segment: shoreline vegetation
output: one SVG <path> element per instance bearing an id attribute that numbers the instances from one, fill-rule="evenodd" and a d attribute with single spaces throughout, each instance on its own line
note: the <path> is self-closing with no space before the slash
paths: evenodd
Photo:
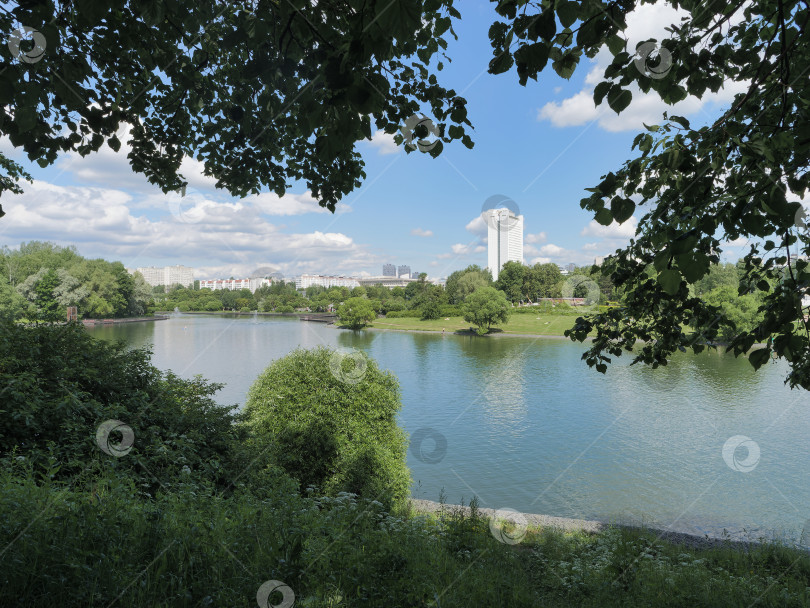
<path id="1" fill-rule="evenodd" d="M 426 608 L 570 606 L 609 607 L 684 606 L 729 607 L 758 605 L 790 608 L 810 605 L 810 555 L 779 539 L 744 543 L 540 515 L 519 516 L 479 508 L 476 500 L 456 506 L 410 498 L 405 436 L 394 420 L 401 403 L 398 379 L 371 360 L 358 369 L 355 359 L 331 348 L 301 349 L 273 362 L 251 386 L 244 412 L 214 403 L 213 396 L 221 386 L 198 377 L 188 380 L 151 366 L 149 350 L 96 339 L 76 324 L 23 327 L 9 322 L 0 328 L 0 379 L 7 416 L 0 417 L 0 543 L 4 548 L 0 605 L 35 607 L 52 605 L 54 596 L 70 606 L 248 606 L 267 582 L 281 581 L 295 598 L 295 604 L 315 608 L 412 606 Z M 313 402 L 316 389 L 324 398 Z"/>

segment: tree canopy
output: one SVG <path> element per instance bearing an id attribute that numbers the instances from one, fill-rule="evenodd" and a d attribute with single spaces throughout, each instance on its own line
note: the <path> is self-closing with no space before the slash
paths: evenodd
<path id="1" fill-rule="evenodd" d="M 439 156 L 444 144 L 457 140 L 472 148 L 465 100 L 438 81 L 454 19 L 461 18 L 452 0 L 349 1 L 220 3 L 211 1 L 141 2 L 83 0 L 76 2 L 24 2 L 0 14 L 4 33 L 27 26 L 0 48 L 0 133 L 44 167 L 68 150 L 86 155 L 104 145 L 119 149 L 118 129 L 128 127 L 131 166 L 165 191 L 182 190 L 186 180 L 177 172 L 184 157 L 199 160 L 222 188 L 240 197 L 267 188 L 283 195 L 291 180 L 303 180 L 321 204 L 333 211 L 340 198 L 360 185 L 365 173 L 355 142 L 371 136 L 372 123 L 409 147 Z M 491 75 L 514 71 L 523 86 L 549 67 L 560 77 L 570 79 L 582 59 L 606 49 L 613 57 L 593 90 L 594 101 L 621 114 L 639 92 L 655 94 L 669 105 L 737 82 L 746 88 L 714 122 L 697 128 L 680 116 L 666 116 L 633 140 L 634 157 L 602 177 L 580 204 L 605 226 L 640 214 L 635 239 L 604 262 L 613 286 L 626 294 L 624 306 L 578 320 L 569 337 L 580 340 L 597 331 L 584 359 L 603 373 L 610 358 L 632 350 L 636 361 L 662 366 L 674 350 L 701 350 L 734 323 L 722 309 L 690 294 L 690 287 L 705 277 L 728 242 L 748 242 L 739 294 L 760 294 L 761 320 L 732 339 L 729 348 L 759 367 L 774 353 L 790 362 L 790 385 L 810 388 L 810 330 L 800 298 L 810 286 L 810 241 L 799 203 L 807 191 L 810 160 L 808 5 L 796 0 L 714 3 L 678 0 L 669 3 L 683 15 L 664 40 L 645 40 L 632 49 L 627 42 L 627 17 L 645 2 L 497 0 L 498 21 L 488 30 L 492 48 Z M 18 191 L 25 169 L 0 154 L 0 190 Z M 410 141 L 427 136 L 427 128 L 412 117 L 429 107 L 439 139 L 426 150 Z"/>
<path id="2" fill-rule="evenodd" d="M 478 289 L 467 298 L 463 306 L 464 320 L 472 323 L 477 326 L 479 334 L 486 334 L 495 324 L 507 322 L 511 311 L 511 306 L 504 292 L 488 286 Z"/>
<path id="3" fill-rule="evenodd" d="M 266 0 L 230 4 L 213 0 L 136 2 L 103 0 L 55 1 L 24 2 L 0 14 L 0 29 L 18 42 L 0 47 L 0 132 L 43 168 L 69 150 L 86 156 L 106 144 L 116 151 L 122 145 L 116 133 L 126 126 L 131 147 L 130 166 L 167 192 L 181 190 L 187 182 L 178 172 L 184 156 L 200 160 L 219 186 L 240 197 L 267 188 L 282 196 L 291 180 L 303 180 L 321 204 L 332 210 L 340 198 L 360 185 L 365 172 L 355 142 L 372 137 L 372 124 L 392 135 L 424 106 L 430 108 L 440 139 L 429 151 L 438 156 L 444 142 L 459 139 L 472 148 L 464 99 L 439 84 L 430 64 L 442 70 L 441 55 L 452 32 L 452 18 L 460 16 L 450 0 L 378 2 L 278 2 Z M 22 167 L 0 154 L 0 190 L 18 190 L 16 179 L 27 176 Z M 427 137 L 425 126 L 410 132 L 411 138 Z"/>

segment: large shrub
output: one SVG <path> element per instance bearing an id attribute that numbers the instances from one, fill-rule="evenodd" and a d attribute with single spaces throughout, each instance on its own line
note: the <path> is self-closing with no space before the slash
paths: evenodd
<path id="1" fill-rule="evenodd" d="M 372 322 L 376 317 L 376 313 L 371 303 L 368 299 L 361 297 L 353 297 L 348 299 L 338 307 L 337 314 L 340 321 L 345 327 L 356 329 L 362 328 Z"/>
<path id="2" fill-rule="evenodd" d="M 154 494 L 159 488 L 168 489 L 181 480 L 204 480 L 224 489 L 230 487 L 233 479 L 245 470 L 249 454 L 240 452 L 233 407 L 222 407 L 211 396 L 222 386 L 199 378 L 185 380 L 170 372 L 162 373 L 150 364 L 150 352 L 145 349 L 130 349 L 122 342 L 114 343 L 93 339 L 81 325 L 24 327 L 8 323 L 0 325 L 0 466 L 13 458 L 31 462 L 36 468 L 55 467 L 54 479 L 64 481 L 91 478 L 101 471 L 112 472 L 134 479 L 144 493 Z M 96 437 L 99 427 L 108 420 L 118 420 L 132 429 L 134 442 L 126 454 L 118 456 L 103 452 Z M 111 433 L 104 445 L 116 446 L 124 437 L 119 429 Z M 248 480 L 262 468 L 254 467 L 242 480 Z"/>
<path id="3" fill-rule="evenodd" d="M 289 474 L 300 481 L 303 487 L 313 485 L 332 495 L 345 491 L 382 502 L 388 508 L 401 504 L 409 496 L 410 474 L 405 462 L 407 442 L 405 434 L 397 425 L 395 417 L 401 406 L 399 383 L 390 372 L 380 370 L 374 361 L 357 352 L 349 355 L 322 347 L 310 350 L 299 349 L 272 363 L 257 379 L 249 391 L 244 413 L 254 448 L 258 454 L 268 450 L 277 463 Z"/>
<path id="4" fill-rule="evenodd" d="M 464 320 L 475 324 L 478 328 L 478 334 L 486 334 L 494 324 L 507 322 L 512 308 L 504 293 L 492 287 L 481 287 L 468 296 L 463 307 L 464 311 Z"/>

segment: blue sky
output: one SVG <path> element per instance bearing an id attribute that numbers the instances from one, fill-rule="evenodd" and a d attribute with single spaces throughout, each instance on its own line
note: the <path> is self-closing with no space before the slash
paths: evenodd
<path id="1" fill-rule="evenodd" d="M 459 143 L 448 146 L 437 160 L 423 153 L 407 154 L 383 133 L 359 145 L 366 163 L 367 178 L 362 187 L 344 199 L 335 215 L 318 208 L 304 186 L 295 187 L 281 200 L 270 193 L 239 200 L 216 190 L 192 160 L 184 165 L 184 175 L 191 182 L 186 198 L 164 194 L 127 168 L 125 146 L 117 155 L 107 148 L 85 159 L 69 154 L 47 169 L 29 166 L 36 183 L 24 184 L 25 194 L 2 199 L 6 217 L 0 219 L 0 243 L 14 247 L 27 240 L 47 240 L 76 245 L 82 255 L 123 261 L 128 267 L 179 264 L 195 267 L 197 279 L 245 274 L 258 267 L 273 267 L 289 277 L 304 273 L 379 275 L 383 263 L 405 264 L 436 279 L 471 264 L 486 265 L 485 230 L 479 214 L 486 198 L 500 193 L 515 200 L 525 218 L 525 262 L 587 263 L 624 245 L 635 230 L 636 218 L 608 227 L 600 226 L 578 205 L 587 188 L 597 184 L 600 176 L 631 158 L 630 144 L 643 125 L 660 122 L 663 111 L 685 115 L 698 125 L 713 119 L 739 89 L 729 89 L 702 100 L 688 98 L 672 109 L 655 97 L 639 94 L 619 117 L 605 107 L 594 108 L 591 93 L 607 60 L 606 49 L 593 60 L 585 59 L 570 81 L 561 80 L 551 69 L 525 87 L 519 86 L 514 72 L 493 77 L 485 72 L 492 52 L 486 32 L 496 17 L 489 1 L 466 0 L 461 5 L 462 19 L 454 25 L 460 40 L 451 41 L 448 52 L 453 61 L 440 74 L 441 82 L 467 99 L 475 146 L 471 151 Z M 644 4 L 627 23 L 631 49 L 637 41 L 664 37 L 664 27 L 678 19 L 675 9 Z M 0 139 L 0 150 L 21 162 L 26 159 Z M 737 259 L 734 246 L 726 250 L 727 259 Z"/>

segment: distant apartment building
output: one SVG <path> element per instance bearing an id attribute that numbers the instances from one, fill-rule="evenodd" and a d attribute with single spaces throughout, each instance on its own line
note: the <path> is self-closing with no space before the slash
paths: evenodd
<path id="1" fill-rule="evenodd" d="M 411 278 L 411 270 L 409 266 L 405 265 L 400 265 L 397 270 L 396 276 L 402 278 Z"/>
<path id="2" fill-rule="evenodd" d="M 312 275 L 305 274 L 300 276 L 295 279 L 296 289 L 300 290 L 312 286 L 321 286 L 326 288 L 337 287 L 345 287 L 352 288 L 360 285 L 358 279 L 352 277 L 338 276 Z"/>
<path id="3" fill-rule="evenodd" d="M 568 265 L 567 263 L 566 269 L 569 273 L 573 273 L 576 269 L 576 265 L 573 263 L 569 263 Z"/>
<path id="4" fill-rule="evenodd" d="M 523 233 L 524 219 L 523 215 L 515 215 L 509 208 L 487 210 L 485 220 L 488 226 L 488 267 L 493 275 L 493 280 L 497 280 L 502 266 L 508 261 L 516 261 L 523 264 Z"/>
<path id="5" fill-rule="evenodd" d="M 384 264 L 383 266 L 382 275 L 388 277 L 397 277 L 397 270 L 395 264 Z"/>
<path id="6" fill-rule="evenodd" d="M 361 287 L 370 287 L 379 285 L 391 289 L 395 287 L 405 287 L 410 283 L 416 280 L 409 277 L 398 277 L 384 276 L 382 277 L 365 277 L 357 279 Z"/>
<path id="7" fill-rule="evenodd" d="M 194 285 L 193 270 L 192 268 L 179 265 L 174 266 L 158 267 L 140 267 L 136 269 L 143 277 L 148 284 L 152 286 L 157 286 L 161 285 L 165 286 L 180 285 L 187 287 L 191 287 Z"/>
<path id="8" fill-rule="evenodd" d="M 200 280 L 199 285 L 200 289 L 206 288 L 213 290 L 234 290 L 249 289 L 252 293 L 262 287 L 271 285 L 272 282 L 269 278 L 255 278 L 233 279 L 220 279 Z"/>

